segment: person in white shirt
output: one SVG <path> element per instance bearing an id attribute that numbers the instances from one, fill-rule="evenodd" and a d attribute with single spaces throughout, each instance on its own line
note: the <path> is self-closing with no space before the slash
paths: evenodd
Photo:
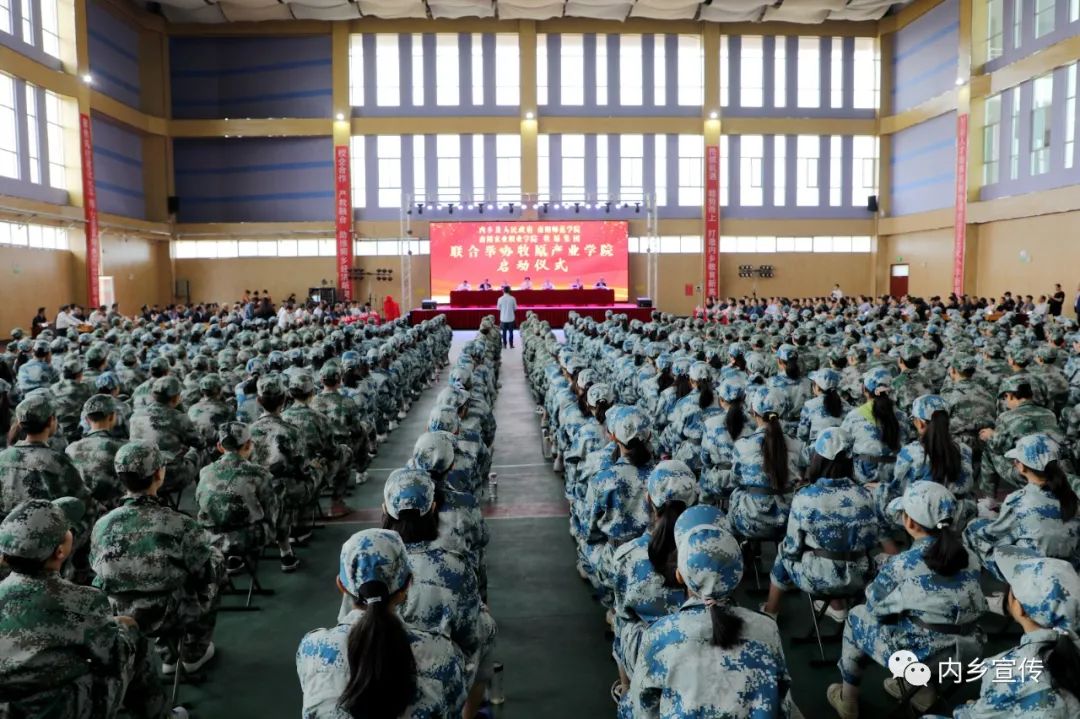
<path id="1" fill-rule="evenodd" d="M 468 280 L 463 280 L 456 288 L 457 291 L 467 291 L 472 289 Z"/>
<path id="2" fill-rule="evenodd" d="M 840 284 L 835 284 L 833 289 L 830 294 L 833 299 L 838 300 L 843 298 L 844 294 L 839 285 Z"/>
<path id="3" fill-rule="evenodd" d="M 503 348 L 514 348 L 514 334 L 517 305 L 516 299 L 512 295 L 509 287 L 503 287 L 503 295 L 499 298 L 497 305 L 499 312 Z"/>
<path id="4" fill-rule="evenodd" d="M 575 290 L 579 290 L 583 289 L 583 284 L 580 278 L 576 278 L 570 285 L 570 289 Z"/>
<path id="5" fill-rule="evenodd" d="M 92 311 L 88 319 L 89 323 L 95 327 L 106 322 L 106 310 L 105 306 L 102 306 Z"/>
<path id="6" fill-rule="evenodd" d="M 523 281 L 520 287 L 521 290 L 529 290 L 533 289 L 531 278 L 528 276 L 526 276 Z"/>
<path id="7" fill-rule="evenodd" d="M 60 309 L 56 317 L 54 324 L 56 330 L 65 330 L 75 325 L 74 320 L 69 312 L 69 306 L 64 304 Z"/>
<path id="8" fill-rule="evenodd" d="M 288 328 L 292 323 L 292 307 L 287 305 L 280 308 L 277 314 L 277 324 L 279 328 L 283 330 Z"/>
<path id="9" fill-rule="evenodd" d="M 1040 295 L 1038 302 L 1033 305 L 1032 313 L 1038 315 L 1046 316 L 1049 312 L 1049 301 L 1045 295 Z"/>
<path id="10" fill-rule="evenodd" d="M 543 290 L 551 290 L 556 289 L 554 285 L 550 280 L 546 280 L 542 283 L 541 288 Z"/>

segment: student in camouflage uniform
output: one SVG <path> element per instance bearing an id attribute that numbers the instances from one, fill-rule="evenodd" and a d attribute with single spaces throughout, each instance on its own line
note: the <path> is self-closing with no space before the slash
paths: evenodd
<path id="1" fill-rule="evenodd" d="M 328 517 L 338 517 L 348 515 L 352 510 L 345 501 L 345 494 L 357 459 L 366 466 L 368 454 L 368 443 L 357 403 L 340 391 L 341 379 L 341 368 L 335 361 L 323 365 L 320 371 L 320 377 L 323 387 L 321 392 L 313 396 L 314 386 L 308 389 L 305 381 L 303 388 L 307 393 L 307 405 L 309 413 L 317 413 L 324 418 L 328 432 L 323 439 L 333 443 L 332 455 L 328 457 L 329 448 L 322 446 L 320 454 L 327 463 L 325 467 L 333 473 L 327 475 L 331 489 L 331 507 Z M 314 380 L 309 376 L 312 386 Z"/>
<path id="2" fill-rule="evenodd" d="M 32 343 L 33 358 L 18 368 L 16 379 L 16 385 L 19 392 L 24 396 L 36 389 L 47 388 L 61 379 L 55 368 L 50 364 L 51 358 L 51 350 L 48 342 L 42 339 Z"/>
<path id="3" fill-rule="evenodd" d="M 1006 455 L 1023 437 L 1038 433 L 1045 433 L 1060 443 L 1063 436 L 1056 419 L 1051 411 L 1034 403 L 1031 386 L 1026 380 L 1026 376 L 1017 374 L 1007 377 L 1000 385 L 999 396 L 1003 397 L 1007 408 L 998 418 L 993 428 L 982 429 L 978 435 L 985 444 L 980 482 L 981 489 L 993 499 L 1002 481 L 1009 489 L 1021 486 Z"/>
<path id="4" fill-rule="evenodd" d="M 912 404 L 916 398 L 930 393 L 931 389 L 925 381 L 919 369 L 923 354 L 915 344 L 905 344 L 900 349 L 900 356 L 898 361 L 899 373 L 891 382 L 892 395 L 899 410 L 906 414 L 910 413 Z"/>
<path id="5" fill-rule="evenodd" d="M 974 378 L 977 370 L 977 359 L 972 355 L 955 355 L 949 366 L 948 384 L 942 390 L 942 397 L 948 408 L 953 436 L 972 450 L 974 477 L 979 478 L 983 448 L 979 433 L 982 429 L 993 426 L 993 421 L 996 415 L 995 397 L 989 392 Z"/>
<path id="6" fill-rule="evenodd" d="M 178 409 L 180 400 L 181 384 L 175 376 L 167 375 L 153 381 L 149 398 L 143 406 L 136 409 L 131 418 L 130 437 L 132 441 L 146 441 L 157 447 L 165 458 L 168 469 L 162 494 L 176 500 L 186 487 L 194 481 L 196 476 L 196 467 L 200 464 L 196 448 L 201 445 L 202 440 L 185 413 Z"/>
<path id="7" fill-rule="evenodd" d="M 218 433 L 218 447 L 222 457 L 201 470 L 196 491 L 197 519 L 209 534 L 212 542 L 225 556 L 230 568 L 234 570 L 245 561 L 250 561 L 261 553 L 263 547 L 274 539 L 281 506 L 270 472 L 250 460 L 254 448 L 249 428 L 245 424 L 233 421 L 222 424 Z"/>
<path id="8" fill-rule="evenodd" d="M 235 417 L 235 408 L 227 402 L 223 395 L 225 385 L 218 373 L 207 373 L 198 380 L 198 389 L 202 397 L 188 409 L 187 416 L 202 439 L 201 449 L 210 449 L 218 443 L 218 430 L 225 423 Z"/>
<path id="9" fill-rule="evenodd" d="M 88 422 L 89 430 L 83 438 L 69 445 L 65 452 L 79 472 L 94 498 L 107 509 L 115 508 L 124 493 L 124 489 L 117 479 L 113 459 L 123 443 L 112 436 L 111 432 L 116 422 L 117 413 L 115 400 L 109 395 L 99 394 L 89 397 L 82 409 L 82 414 Z"/>
<path id="10" fill-rule="evenodd" d="M 73 550 L 72 528 L 81 522 L 85 505 L 74 497 L 54 500 L 31 499 L 16 506 L 0 524 L 0 554 L 12 573 L 0 583 L 0 647 L 0 715 L 41 719 L 114 719 L 122 706 L 133 719 L 186 718 L 187 713 L 179 708 L 168 714 L 160 678 L 150 659 L 154 658 L 133 617 L 114 615 L 105 595 L 98 590 L 75 585 L 61 578 L 59 570 Z"/>
<path id="11" fill-rule="evenodd" d="M 186 672 L 195 673 L 215 655 L 212 639 L 224 566 L 223 555 L 211 543 L 209 536 L 195 520 L 168 507 L 157 495 L 164 485 L 167 468 L 164 454 L 149 443 L 134 441 L 121 448 L 115 459 L 115 471 L 128 492 L 120 506 L 102 517 L 94 527 L 91 542 L 91 564 L 96 575 L 94 585 L 106 592 L 116 614 L 133 616 L 145 633 L 156 638 L 163 653 L 163 673 L 175 673 L 177 661 L 182 661 Z M 177 643 L 182 644 L 180 655 L 176 653 Z"/>
<path id="12" fill-rule="evenodd" d="M 60 431 L 69 442 L 77 440 L 81 434 L 79 424 L 82 407 L 91 394 L 91 387 L 83 380 L 83 365 L 77 356 L 65 360 L 62 369 L 60 381 L 51 386 L 54 407 L 60 426 Z"/>

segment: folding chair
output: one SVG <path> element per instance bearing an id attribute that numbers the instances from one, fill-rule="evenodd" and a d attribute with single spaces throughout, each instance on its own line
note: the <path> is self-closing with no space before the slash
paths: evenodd
<path id="1" fill-rule="evenodd" d="M 220 591 L 223 596 L 246 596 L 244 606 L 228 606 L 223 604 L 219 607 L 219 611 L 260 611 L 261 607 L 252 605 L 253 596 L 274 596 L 274 590 L 264 588 L 259 581 L 257 571 L 259 559 L 257 555 L 241 556 L 242 566 L 235 570 L 228 570 L 226 574 L 225 583 Z M 246 573 L 249 577 L 249 585 L 246 590 L 236 586 L 234 579 L 239 573 Z"/>
<path id="2" fill-rule="evenodd" d="M 835 664 L 836 659 L 827 659 L 824 650 L 824 643 L 838 643 L 842 638 L 845 623 L 838 624 L 839 630 L 826 634 L 821 633 L 821 622 L 826 618 L 826 614 L 833 600 L 844 600 L 848 608 L 858 603 L 863 594 L 864 589 L 860 588 L 849 593 L 833 594 L 816 594 L 806 593 L 809 603 L 810 613 L 812 621 L 812 629 L 802 636 L 791 638 L 794 645 L 808 644 L 816 641 L 819 648 L 820 659 L 814 659 L 810 661 L 811 666 L 818 667 L 830 666 Z M 821 608 L 815 607 L 815 602 L 822 602 Z"/>

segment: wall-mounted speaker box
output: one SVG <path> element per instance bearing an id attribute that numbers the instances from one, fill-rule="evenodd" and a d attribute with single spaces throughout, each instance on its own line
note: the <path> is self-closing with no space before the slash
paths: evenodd
<path id="1" fill-rule="evenodd" d="M 171 215 L 175 215 L 179 213 L 180 205 L 180 201 L 178 196 L 172 195 L 167 197 L 167 212 Z"/>
<path id="2" fill-rule="evenodd" d="M 642 308 L 653 308 L 653 300 L 649 297 L 638 297 L 636 301 L 637 301 L 637 307 Z"/>
<path id="3" fill-rule="evenodd" d="M 869 195 L 867 203 L 867 211 L 872 212 L 876 212 L 879 210 L 878 197 L 877 195 Z"/>
<path id="4" fill-rule="evenodd" d="M 421 308 L 424 310 L 437 310 L 437 304 L 434 300 L 430 299 L 423 299 L 421 303 Z"/>

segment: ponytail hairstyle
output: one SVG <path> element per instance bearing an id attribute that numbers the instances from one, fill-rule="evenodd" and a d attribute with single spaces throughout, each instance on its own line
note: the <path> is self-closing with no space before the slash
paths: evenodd
<path id="1" fill-rule="evenodd" d="M 789 482 L 789 472 L 788 453 L 786 439 L 780 422 L 779 415 L 775 412 L 767 412 L 763 418 L 766 420 L 764 439 L 762 449 L 763 461 L 762 468 L 765 475 L 769 478 L 773 489 L 781 492 L 786 490 Z"/>
<path id="2" fill-rule="evenodd" d="M 790 359 L 784 362 L 785 366 L 785 373 L 788 378 L 795 380 L 801 379 L 802 374 L 797 355 L 793 355 Z"/>
<path id="3" fill-rule="evenodd" d="M 605 400 L 600 400 L 591 411 L 591 414 L 602 424 L 604 424 L 606 420 L 606 412 L 610 409 L 611 405 Z"/>
<path id="4" fill-rule="evenodd" d="M 823 398 L 823 407 L 829 416 L 836 418 L 840 418 L 843 414 L 843 403 L 836 388 L 832 388 L 827 390 L 821 390 L 821 395 Z"/>
<path id="5" fill-rule="evenodd" d="M 697 380 L 697 388 L 700 394 L 699 401 L 699 409 L 705 409 L 713 405 L 715 398 L 711 380 L 708 378 Z"/>
<path id="6" fill-rule="evenodd" d="M 743 398 L 741 398 L 728 402 L 729 406 L 726 412 L 725 421 L 725 427 L 732 441 L 738 440 L 746 424 L 746 417 L 743 408 Z"/>
<path id="7" fill-rule="evenodd" d="M 1080 699 L 1080 650 L 1076 646 L 1071 635 L 1058 632 L 1056 636 L 1056 641 L 1040 650 L 1039 654 L 1044 666 L 1049 674 L 1052 688 L 1057 692 L 1065 691 Z"/>
<path id="8" fill-rule="evenodd" d="M 893 452 L 900 451 L 900 427 L 895 415 L 895 408 L 892 400 L 887 393 L 872 395 L 872 415 L 881 433 L 883 442 L 887 448 Z"/>
<path id="9" fill-rule="evenodd" d="M 675 388 L 675 394 L 677 399 L 681 399 L 690 393 L 691 389 L 691 381 L 688 375 L 684 374 L 677 377 L 674 384 Z"/>
<path id="10" fill-rule="evenodd" d="M 662 392 L 669 387 L 676 381 L 669 368 L 666 368 L 659 373 L 658 382 L 658 388 L 659 392 Z"/>
<path id="11" fill-rule="evenodd" d="M 1027 468 L 1043 480 L 1047 489 L 1056 497 L 1059 502 L 1062 521 L 1068 521 L 1077 516 L 1078 508 L 1078 498 L 1071 487 L 1059 461 L 1053 460 L 1040 472 Z"/>
<path id="12" fill-rule="evenodd" d="M 737 354 L 731 358 L 730 366 L 732 366 L 740 370 L 745 372 L 747 369 L 747 363 L 744 354 Z"/>
<path id="13" fill-rule="evenodd" d="M 577 395 L 577 405 L 579 410 L 586 418 L 592 414 L 587 401 L 587 390 Z"/>
<path id="14" fill-rule="evenodd" d="M 663 577 L 665 587 L 676 588 L 680 586 L 675 577 L 677 566 L 677 554 L 674 530 L 676 522 L 686 508 L 686 504 L 677 500 L 670 500 L 661 506 L 654 509 L 655 519 L 651 529 L 651 537 L 647 548 L 649 560 L 656 573 Z"/>
<path id="15" fill-rule="evenodd" d="M 640 439 L 635 437 L 628 442 L 625 446 L 628 451 L 627 457 L 629 462 L 635 467 L 639 469 L 646 467 L 652 460 L 652 456 L 651 451 L 646 443 Z M 619 447 L 616 447 L 612 460 L 617 462 L 622 453 Z"/>
<path id="16" fill-rule="evenodd" d="M 854 475 L 853 459 L 848 452 L 840 452 L 831 460 L 816 453 L 812 452 L 810 461 L 805 472 L 806 481 L 812 483 L 822 478 L 835 479 L 851 479 Z"/>
<path id="17" fill-rule="evenodd" d="M 934 481 L 948 487 L 958 482 L 960 478 L 962 459 L 961 451 L 950 433 L 948 411 L 939 410 L 933 413 L 927 427 L 920 440 L 930 464 L 931 475 Z"/>
<path id="18" fill-rule="evenodd" d="M 433 507 L 427 514 L 423 514 L 417 509 L 407 509 L 399 511 L 399 516 L 396 520 L 384 511 L 382 519 L 382 529 L 390 530 L 399 534 L 406 545 L 422 542 L 434 542 L 438 537 L 438 530 L 439 524 L 438 511 Z"/>
<path id="19" fill-rule="evenodd" d="M 349 677 L 338 703 L 339 708 L 349 716 L 370 719 L 397 719 L 411 703 L 417 686 L 417 666 L 405 626 L 390 605 L 390 596 L 386 583 L 374 580 L 360 586 L 358 604 L 364 606 L 365 611 L 349 632 L 347 646 Z"/>
<path id="20" fill-rule="evenodd" d="M 744 620 L 730 611 L 726 604 L 716 603 L 711 603 L 707 601 L 706 605 L 709 611 L 712 629 L 711 644 L 722 649 L 730 649 L 741 641 L 741 635 L 744 625 Z"/>
<path id="21" fill-rule="evenodd" d="M 936 573 L 948 577 L 954 576 L 967 567 L 969 558 L 960 536 L 951 528 L 951 519 L 947 518 L 933 528 L 925 528 L 934 541 L 930 545 L 923 553 L 923 558 L 929 568 Z"/>
<path id="22" fill-rule="evenodd" d="M 723 368 L 723 364 L 722 360 L 719 355 L 715 355 L 707 361 L 711 368 L 718 370 Z"/>

